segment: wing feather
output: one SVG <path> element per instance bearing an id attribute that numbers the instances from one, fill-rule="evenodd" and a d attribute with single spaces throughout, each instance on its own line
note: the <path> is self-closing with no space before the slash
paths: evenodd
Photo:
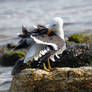
<path id="1" fill-rule="evenodd" d="M 52 46 L 55 50 L 58 50 L 58 48 L 56 44 L 55 43 L 45 42 L 41 40 L 40 40 L 35 37 L 31 35 L 31 39 L 32 37 L 34 41 L 38 44 L 48 45 Z"/>
<path id="2" fill-rule="evenodd" d="M 24 63 L 27 63 L 27 61 L 32 60 L 33 60 L 34 56 L 36 56 L 37 52 L 38 54 L 42 48 L 42 45 L 36 44 L 36 43 L 30 47 L 28 51 L 24 60 Z"/>

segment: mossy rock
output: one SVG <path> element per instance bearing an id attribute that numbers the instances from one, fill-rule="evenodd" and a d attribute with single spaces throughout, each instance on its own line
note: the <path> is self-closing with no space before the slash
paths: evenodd
<path id="1" fill-rule="evenodd" d="M 3 66 L 13 66 L 16 62 L 17 60 L 23 57 L 25 57 L 25 53 L 21 51 L 11 51 L 4 53 L 1 60 L 0 64 Z"/>
<path id="2" fill-rule="evenodd" d="M 89 34 L 80 33 L 82 34 L 74 34 L 69 37 L 69 41 L 74 41 L 72 42 L 81 43 L 92 42 L 92 35 L 87 35 Z"/>

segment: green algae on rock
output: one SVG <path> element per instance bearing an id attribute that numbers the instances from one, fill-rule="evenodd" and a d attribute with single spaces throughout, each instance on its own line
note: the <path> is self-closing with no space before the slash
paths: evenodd
<path id="1" fill-rule="evenodd" d="M 23 57 L 25 57 L 25 53 L 21 51 L 8 51 L 10 52 L 5 52 L 2 56 L 0 64 L 3 66 L 13 66 L 17 60 Z"/>
<path id="2" fill-rule="evenodd" d="M 81 43 L 92 42 L 92 35 L 84 34 L 86 33 L 82 33 L 80 34 L 74 34 L 69 37 L 69 41 L 74 41 L 72 42 Z"/>

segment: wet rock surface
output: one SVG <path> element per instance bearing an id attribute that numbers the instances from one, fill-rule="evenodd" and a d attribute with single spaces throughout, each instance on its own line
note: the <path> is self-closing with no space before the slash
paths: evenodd
<path id="1" fill-rule="evenodd" d="M 10 89 L 10 91 L 8 92 L 92 92 L 92 67 L 88 67 L 74 68 L 70 68 L 64 67 L 66 68 L 55 68 L 57 69 L 51 72 L 47 72 L 43 70 L 37 69 L 26 69 L 24 70 L 20 73 L 15 75 L 12 82 Z"/>

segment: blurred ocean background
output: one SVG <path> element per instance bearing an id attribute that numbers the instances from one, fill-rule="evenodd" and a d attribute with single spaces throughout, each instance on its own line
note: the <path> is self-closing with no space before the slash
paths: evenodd
<path id="1" fill-rule="evenodd" d="M 58 16 L 63 18 L 65 24 L 64 25 L 65 36 L 68 36 L 74 33 L 84 32 L 89 34 L 92 33 L 92 0 L 0 0 L 0 45 L 1 45 L 12 42 L 16 42 L 17 40 L 17 33 L 20 33 L 22 25 L 29 27 L 33 25 L 39 24 L 46 25 L 51 18 L 56 17 Z M 12 78 L 11 73 L 12 67 L 0 67 L 0 90 L 6 90 L 9 88 Z"/>

